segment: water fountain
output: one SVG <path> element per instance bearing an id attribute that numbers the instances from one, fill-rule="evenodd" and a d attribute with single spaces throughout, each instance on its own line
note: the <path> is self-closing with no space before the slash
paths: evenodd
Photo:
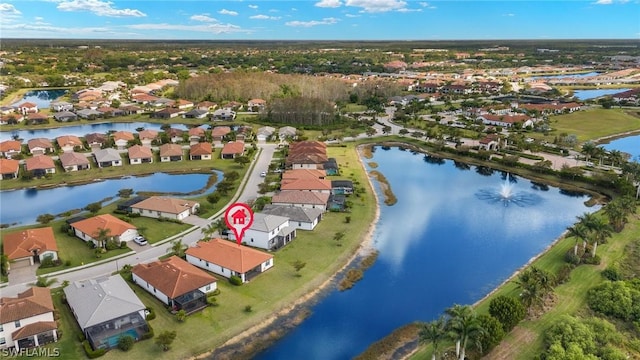
<path id="1" fill-rule="evenodd" d="M 505 206 L 512 204 L 522 207 L 534 205 L 541 201 L 541 197 L 536 194 L 524 191 L 515 191 L 514 186 L 509 179 L 511 174 L 507 174 L 505 181 L 501 184 L 499 189 L 494 188 L 486 189 L 481 189 L 475 194 L 479 199 L 487 201 L 491 203 L 501 203 Z"/>

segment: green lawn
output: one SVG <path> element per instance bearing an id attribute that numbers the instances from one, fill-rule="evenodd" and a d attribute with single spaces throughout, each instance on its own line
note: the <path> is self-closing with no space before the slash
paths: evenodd
<path id="1" fill-rule="evenodd" d="M 186 230 L 193 226 L 185 223 L 181 224 L 167 221 L 160 222 L 159 220 L 152 218 L 144 217 L 139 217 L 131 218 L 131 223 L 138 228 L 140 234 L 144 236 L 148 241 L 148 242 L 153 244 Z"/>
<path id="2" fill-rule="evenodd" d="M 579 111 L 569 114 L 554 116 L 550 118 L 551 126 L 554 130 L 549 135 L 545 136 L 534 134 L 533 137 L 544 138 L 546 141 L 553 142 L 554 137 L 564 133 L 577 135 L 579 143 L 586 141 L 630 131 L 636 131 L 640 130 L 640 115 L 638 112 L 632 113 L 628 110 L 622 109 L 606 109 L 598 108 L 590 110 Z"/>

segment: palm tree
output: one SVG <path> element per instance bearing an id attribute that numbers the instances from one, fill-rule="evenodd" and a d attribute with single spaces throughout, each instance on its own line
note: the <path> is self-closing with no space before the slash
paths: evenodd
<path id="1" fill-rule="evenodd" d="M 594 153 L 596 148 L 595 144 L 591 142 L 585 142 L 582 146 L 582 153 L 584 153 L 586 157 L 587 161 L 589 161 L 589 160 Z"/>
<path id="2" fill-rule="evenodd" d="M 171 243 L 171 247 L 166 251 L 176 256 L 181 257 L 185 256 L 184 255 L 185 250 L 187 249 L 187 245 L 186 245 L 182 243 L 182 239 L 177 239 Z"/>
<path id="3" fill-rule="evenodd" d="M 543 304 L 545 296 L 553 290 L 553 280 L 549 273 L 534 266 L 522 272 L 516 280 L 516 283 L 521 290 L 520 297 L 523 304 L 530 311 Z"/>
<path id="4" fill-rule="evenodd" d="M 607 216 L 611 225 L 616 232 L 620 232 L 624 226 L 627 220 L 627 215 L 620 201 L 613 201 L 608 204 L 604 207 L 604 212 Z"/>
<path id="5" fill-rule="evenodd" d="M 596 218 L 595 214 L 591 213 L 584 213 L 584 214 L 577 217 L 580 223 L 584 225 L 584 226 L 587 230 L 588 236 L 590 236 L 592 231 L 593 224 L 597 221 Z M 586 251 L 586 248 L 587 238 L 583 238 L 583 251 Z"/>
<path id="6" fill-rule="evenodd" d="M 210 222 L 206 227 L 201 228 L 201 232 L 203 236 L 203 241 L 208 241 L 212 238 L 213 234 L 217 232 L 218 228 L 214 222 Z"/>
<path id="7" fill-rule="evenodd" d="M 578 242 L 580 239 L 585 243 L 588 236 L 588 231 L 584 224 L 580 222 L 576 223 L 574 226 L 567 228 L 569 237 L 575 237 L 576 241 L 575 245 L 574 246 L 574 255 L 578 256 L 577 255 L 578 246 Z"/>
<path id="8" fill-rule="evenodd" d="M 597 218 L 597 220 L 591 224 L 591 231 L 593 235 L 593 243 L 592 256 L 595 257 L 598 244 L 604 242 L 607 238 L 611 236 L 611 228 L 609 224 L 605 222 L 602 218 Z"/>
<path id="9" fill-rule="evenodd" d="M 105 248 L 107 240 L 111 237 L 110 234 L 111 230 L 107 228 L 99 228 L 94 232 L 93 236 L 94 238 L 98 243 L 98 247 L 103 248 Z"/>
<path id="10" fill-rule="evenodd" d="M 466 347 L 469 340 L 477 340 L 484 332 L 477 318 L 477 315 L 472 307 L 468 305 L 462 306 L 457 304 L 445 311 L 450 317 L 447 325 L 450 334 L 456 341 L 456 355 L 459 360 L 465 360 Z"/>
<path id="11" fill-rule="evenodd" d="M 440 342 L 446 338 L 446 334 L 445 321 L 443 317 L 438 318 L 438 319 L 428 323 L 421 324 L 419 331 L 419 341 L 422 343 L 431 343 L 433 347 L 432 360 L 436 360 L 438 353 L 438 346 Z"/>

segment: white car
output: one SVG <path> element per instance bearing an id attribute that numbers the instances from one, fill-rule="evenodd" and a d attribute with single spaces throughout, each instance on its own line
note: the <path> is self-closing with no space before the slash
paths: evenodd
<path id="1" fill-rule="evenodd" d="M 266 177 L 266 171 L 265 173 L 264 171 L 260 173 L 261 178 L 262 177 Z"/>
<path id="2" fill-rule="evenodd" d="M 142 236 L 136 236 L 133 240 L 135 243 L 141 246 L 147 245 L 148 243 L 146 239 Z"/>

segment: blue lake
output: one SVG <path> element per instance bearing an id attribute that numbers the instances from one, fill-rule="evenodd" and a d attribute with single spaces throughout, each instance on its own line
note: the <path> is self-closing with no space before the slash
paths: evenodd
<path id="1" fill-rule="evenodd" d="M 37 105 L 39 109 L 49 108 L 51 102 L 64 95 L 68 91 L 65 89 L 50 89 L 46 90 L 33 90 L 29 91 L 25 94 L 21 100 L 11 105 L 18 105 L 24 102 L 29 102 L 33 103 Z"/>
<path id="2" fill-rule="evenodd" d="M 575 97 L 580 100 L 586 100 L 598 98 L 603 96 L 617 94 L 631 89 L 625 88 L 622 89 L 592 89 L 574 90 L 573 92 Z"/>
<path id="3" fill-rule="evenodd" d="M 14 136 L 18 136 L 25 143 L 29 140 L 35 138 L 43 138 L 54 139 L 60 136 L 67 135 L 73 135 L 81 137 L 91 133 L 105 133 L 109 131 L 127 131 L 135 133 L 137 128 L 141 128 L 160 131 L 163 124 L 157 123 L 136 122 L 130 123 L 117 123 L 103 122 L 98 123 L 79 125 L 48 129 L 21 130 L 0 132 L 0 141 L 11 140 Z M 187 129 L 186 125 L 180 124 L 171 124 L 172 127 L 183 130 Z"/>
<path id="4" fill-rule="evenodd" d="M 147 191 L 173 193 L 187 193 L 203 189 L 206 185 L 211 175 L 205 174 L 174 174 L 156 173 L 151 175 L 135 177 L 132 176 L 118 179 L 109 179 L 88 184 L 73 186 L 65 186 L 43 190 L 29 189 L 0 192 L 0 223 L 22 225 L 34 224 L 38 215 L 48 213 L 56 215 L 70 210 L 83 208 L 88 204 L 102 200 L 108 197 L 117 197 L 119 189 L 130 188 L 136 192 Z M 218 181 L 222 179 L 222 172 L 216 171 Z M 215 186 L 211 186 L 205 193 L 209 193 L 215 190 Z"/>
<path id="5" fill-rule="evenodd" d="M 312 315 L 285 337 L 257 357 L 261 359 L 345 359 L 352 358 L 398 327 L 414 321 L 430 321 L 454 304 L 471 304 L 482 298 L 549 245 L 583 213 L 598 210 L 584 206 L 587 196 L 566 193 L 556 188 L 540 186 L 522 178 L 511 177 L 512 192 L 536 201 L 504 204 L 499 198 L 487 200 L 487 193 L 497 196 L 508 175 L 483 168 L 456 166 L 453 161 L 427 162 L 424 156 L 395 148 L 386 151 L 377 147 L 372 160 L 379 164 L 378 168 L 387 178 L 399 202 L 392 207 L 381 205 L 381 216 L 374 235 L 374 247 L 379 250 L 378 260 L 352 289 L 344 292 L 332 290 L 312 308 Z"/>
<path id="6" fill-rule="evenodd" d="M 610 142 L 602 145 L 606 150 L 618 150 L 627 153 L 631 155 L 631 161 L 640 162 L 640 135 L 634 135 L 636 136 L 631 136 L 617 139 Z"/>
<path id="7" fill-rule="evenodd" d="M 576 78 L 587 77 L 596 76 L 600 74 L 599 72 L 587 72 L 583 73 L 569 74 L 553 75 L 549 75 L 537 76 L 531 77 L 534 79 L 553 79 L 572 78 Z"/>

